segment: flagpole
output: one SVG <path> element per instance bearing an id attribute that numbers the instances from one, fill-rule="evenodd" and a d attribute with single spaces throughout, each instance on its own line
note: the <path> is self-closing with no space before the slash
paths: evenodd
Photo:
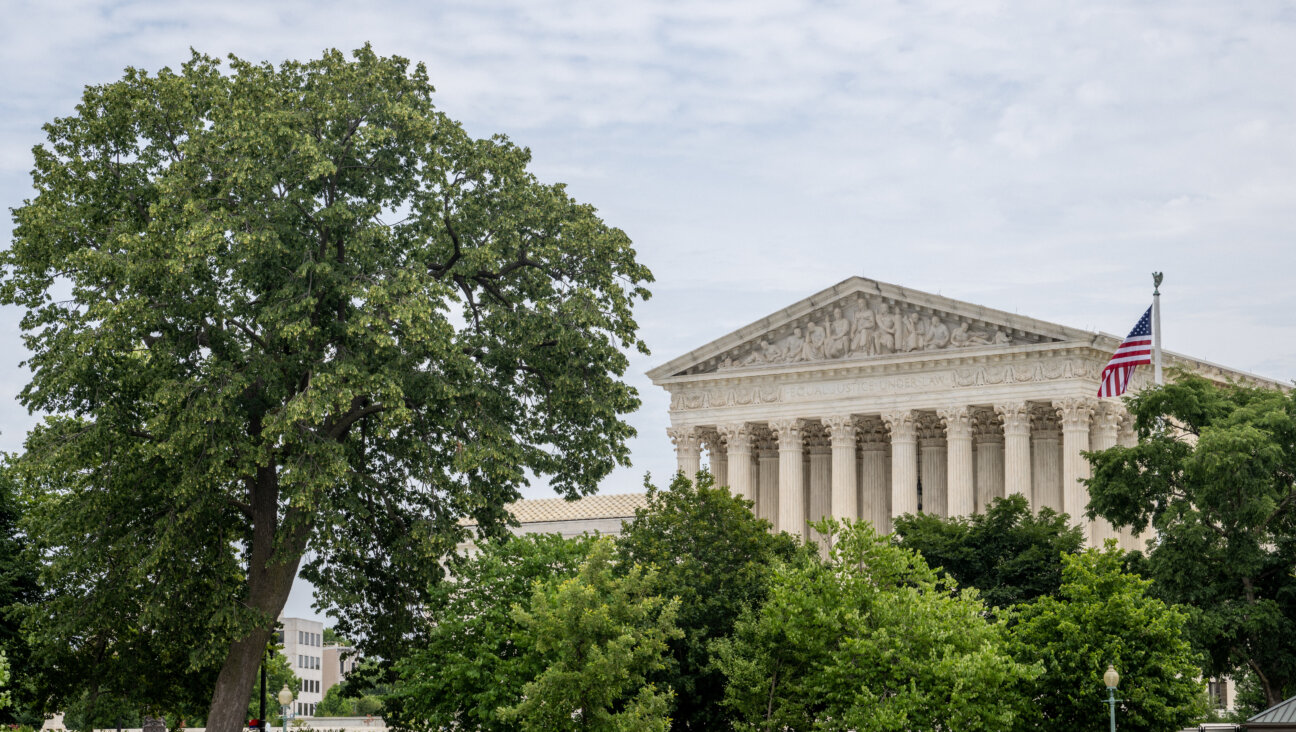
<path id="1" fill-rule="evenodd" d="M 1153 276 L 1154 281 L 1153 324 L 1154 381 L 1156 385 L 1163 385 L 1161 338 L 1161 327 L 1159 297 L 1160 298 L 1159 286 L 1163 280 L 1163 273 L 1154 271 Z"/>

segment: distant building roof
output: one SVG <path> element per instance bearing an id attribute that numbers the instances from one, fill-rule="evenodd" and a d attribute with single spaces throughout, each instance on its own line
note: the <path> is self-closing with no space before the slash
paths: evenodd
<path id="1" fill-rule="evenodd" d="M 1296 697 L 1292 697 L 1248 719 L 1244 726 L 1249 730 L 1296 730 Z"/>
<path id="2" fill-rule="evenodd" d="M 636 509 L 647 507 L 646 494 L 641 493 L 593 495 L 571 501 L 561 498 L 525 499 L 506 505 L 507 510 L 522 524 L 552 522 L 623 518 L 628 519 L 633 517 Z M 463 523 L 469 526 L 475 525 L 474 521 L 467 519 Z"/>

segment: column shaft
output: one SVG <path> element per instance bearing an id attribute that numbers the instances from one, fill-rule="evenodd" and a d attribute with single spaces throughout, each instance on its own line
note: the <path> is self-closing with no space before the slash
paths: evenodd
<path id="1" fill-rule="evenodd" d="M 809 461 L 810 470 L 809 481 L 809 492 L 810 500 L 808 522 L 816 522 L 831 515 L 832 483 L 831 485 L 832 452 L 830 446 L 821 444 L 821 440 L 816 440 L 816 444 L 810 448 Z M 825 538 L 816 531 L 811 530 L 809 536 L 822 544 L 826 548 Z"/>
<path id="2" fill-rule="evenodd" d="M 774 531 L 778 531 L 779 523 L 779 455 L 776 443 L 772 441 L 759 447 L 759 508 L 758 515 L 772 524 Z"/>
<path id="3" fill-rule="evenodd" d="M 1084 515 L 1087 503 L 1087 491 L 1081 481 L 1089 476 L 1089 465 L 1082 453 L 1090 448 L 1090 420 L 1096 400 L 1088 398 L 1073 398 L 1059 401 L 1055 403 L 1062 421 L 1063 449 L 1063 509 L 1070 517 L 1072 524 L 1084 527 L 1087 545 L 1093 546 L 1093 531 Z"/>
<path id="4" fill-rule="evenodd" d="M 832 457 L 831 464 L 831 515 L 840 521 L 845 519 L 858 520 L 860 516 L 856 490 L 857 483 L 856 468 L 856 424 L 850 416 L 836 416 L 823 420 L 831 440 Z"/>
<path id="5" fill-rule="evenodd" d="M 770 422 L 770 428 L 778 442 L 779 452 L 779 519 L 778 526 L 780 530 L 799 538 L 803 536 L 805 527 L 803 470 L 802 421 L 797 419 L 786 419 Z"/>
<path id="6" fill-rule="evenodd" d="M 972 416 L 970 410 L 964 406 L 942 410 L 939 414 L 946 427 L 947 453 L 947 515 L 953 517 L 970 515 L 975 511 L 974 473 L 972 443 Z"/>
<path id="7" fill-rule="evenodd" d="M 905 410 L 884 414 L 883 418 L 891 432 L 892 459 L 891 464 L 891 514 L 892 518 L 905 514 L 914 514 L 918 513 L 917 435 L 915 414 L 911 411 Z"/>
<path id="8" fill-rule="evenodd" d="M 974 428 L 976 511 L 981 514 L 986 511 L 991 501 L 1004 496 L 1004 443 L 1002 425 L 993 412 L 978 412 Z"/>
<path id="9" fill-rule="evenodd" d="M 752 428 L 745 423 L 721 425 L 718 429 L 724 437 L 727 444 L 727 471 L 731 490 L 734 495 L 754 502 L 754 491 L 752 463 Z"/>
<path id="10" fill-rule="evenodd" d="M 1033 490 L 1032 505 L 1036 511 L 1046 507 L 1060 512 L 1064 510 L 1060 441 L 1060 426 L 1052 409 L 1044 411 L 1037 411 L 1033 416 L 1035 424 L 1031 438 L 1032 444 L 1032 468 Z"/>
<path id="11" fill-rule="evenodd" d="M 707 439 L 707 444 L 710 469 L 716 486 L 729 486 L 728 473 L 728 460 L 726 447 L 723 438 L 718 432 L 714 432 Z"/>
<path id="12" fill-rule="evenodd" d="M 1025 402 L 1014 402 L 999 405 L 995 407 L 1003 422 L 1004 442 L 1004 477 L 1005 495 L 1024 495 L 1029 503 L 1031 496 L 1030 418 L 1029 411 Z"/>
<path id="13" fill-rule="evenodd" d="M 1100 401 L 1095 411 L 1090 444 L 1093 451 L 1105 450 L 1117 445 L 1119 428 L 1124 410 L 1117 403 Z M 1095 518 L 1093 528 L 1095 545 L 1102 546 L 1108 538 L 1121 541 L 1121 533 L 1106 518 Z"/>

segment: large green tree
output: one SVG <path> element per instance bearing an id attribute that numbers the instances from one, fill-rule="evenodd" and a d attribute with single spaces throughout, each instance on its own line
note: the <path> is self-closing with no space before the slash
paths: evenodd
<path id="1" fill-rule="evenodd" d="M 1144 560 L 1135 564 L 1139 572 L 1155 580 L 1154 591 L 1167 600 L 1190 607 L 1189 627 L 1193 641 L 1206 654 L 1208 675 L 1230 674 L 1245 669 L 1254 674 L 1270 706 L 1296 693 L 1296 475 L 1296 393 L 1241 385 L 1219 386 L 1201 377 L 1181 373 L 1172 383 L 1143 391 L 1128 401 L 1140 439 L 1135 447 L 1117 447 L 1090 455 L 1094 476 L 1088 481 L 1091 514 L 1102 515 L 1118 525 L 1155 528 L 1158 538 Z"/>
<path id="2" fill-rule="evenodd" d="M 654 566 L 656 593 L 681 600 L 676 623 L 684 635 L 670 642 L 673 662 L 652 676 L 659 685 L 675 689 L 672 729 L 710 730 L 730 727 L 733 714 L 723 703 L 725 678 L 713 661 L 709 643 L 731 634 L 739 614 L 745 607 L 758 606 L 765 600 L 774 565 L 792 560 L 798 551 L 810 551 L 786 533 L 771 534 L 769 522 L 754 516 L 751 502 L 731 495 L 727 488 L 715 488 L 709 472 L 696 475 L 696 483 L 679 473 L 665 491 L 648 485 L 647 506 L 636 511 L 635 519 L 627 524 L 616 543 L 627 564 Z"/>
<path id="3" fill-rule="evenodd" d="M 498 532 L 529 471 L 568 496 L 586 492 L 627 456 L 625 415 L 640 403 L 622 379 L 629 349 L 644 350 L 630 310 L 650 279 L 624 235 L 556 185 L 542 184 L 527 170 L 530 154 L 502 137 L 475 139 L 434 107 L 425 68 L 365 49 L 276 65 L 195 55 L 177 71 L 128 70 L 120 81 L 87 88 L 75 113 L 46 125 L 48 142 L 35 148 L 34 196 L 15 209 L 13 242 L 1 257 L 0 302 L 21 306 L 32 379 L 20 394 L 24 406 L 50 415 L 28 438 L 17 472 L 36 505 L 27 525 L 42 554 L 48 599 L 33 616 L 31 630 L 50 652 L 45 677 L 56 680 L 52 701 L 92 688 L 131 689 L 145 701 L 183 703 L 206 690 L 212 732 L 239 730 L 259 660 L 300 565 L 319 590 L 319 601 L 339 617 L 338 630 L 380 657 L 395 658 L 444 559 L 463 538 L 459 518 L 470 515 L 485 535 Z"/>
<path id="4" fill-rule="evenodd" d="M 654 569 L 641 566 L 619 567 L 611 538 L 597 540 L 574 577 L 537 584 L 529 605 L 513 608 L 513 617 L 520 625 L 528 647 L 542 663 L 542 670 L 523 686 L 521 700 L 499 711 L 500 718 L 527 732 L 546 732 L 586 730 L 633 732 L 665 732 L 670 729 L 671 689 L 658 687 L 650 681 L 652 674 L 665 666 L 669 657 L 667 642 L 682 634 L 674 624 L 680 601 L 655 594 Z"/>
<path id="5" fill-rule="evenodd" d="M 1204 698 L 1197 657 L 1183 633 L 1184 613 L 1147 594 L 1151 582 L 1123 571 L 1123 554 L 1114 548 L 1064 557 L 1063 582 L 1057 595 L 1045 595 L 1019 607 L 1011 631 L 1013 653 L 1024 662 L 1041 662 L 1045 671 L 1030 685 L 1031 703 L 1015 729 L 1054 732 L 1101 728 L 1106 714 L 1100 702 L 1106 695 L 1102 677 L 1109 664 L 1119 671 L 1120 729 L 1142 732 L 1179 729 L 1204 713 Z"/>
<path id="6" fill-rule="evenodd" d="M 734 730 L 850 730 L 876 732 L 899 730 L 1008 730 L 1025 706 L 1024 684 L 1039 673 L 1033 664 L 1019 662 L 1010 655 L 1003 621 L 990 618 L 974 590 L 953 594 L 949 585 L 914 552 L 877 535 L 867 521 L 839 527 L 831 522 L 820 522 L 819 529 L 834 536 L 828 560 L 806 557 L 776 569 L 769 596 L 761 606 L 744 611 L 732 637 L 716 641 L 717 663 L 728 679 L 726 703 L 739 714 Z"/>
<path id="7" fill-rule="evenodd" d="M 14 481 L 6 466 L 0 466 L 0 653 L 6 656 L 10 665 L 26 669 L 30 664 L 28 645 L 21 632 L 21 621 L 30 606 L 38 600 L 37 564 L 19 520 L 22 514 Z M 35 722 L 25 708 L 30 704 L 33 691 L 30 682 L 15 689 L 15 680 L 11 680 L 5 691 L 11 697 L 9 705 L 0 705 L 0 722 L 11 723 L 19 721 Z"/>
<path id="8" fill-rule="evenodd" d="M 1014 495 L 992 501 L 985 512 L 971 517 L 944 518 L 931 514 L 910 514 L 895 519 L 895 532 L 905 547 L 920 552 L 929 565 L 946 573 L 961 587 L 976 587 L 985 602 L 1001 609 L 1044 595 L 1055 594 L 1061 585 L 1062 555 L 1079 553 L 1084 541 L 1082 530 L 1071 526 L 1067 516 L 1046 508 L 1033 515 L 1024 496 Z"/>
<path id="9" fill-rule="evenodd" d="M 520 702 L 524 685 L 534 679 L 544 668 L 531 640 L 512 613 L 513 607 L 529 605 L 536 585 L 573 576 L 588 555 L 594 538 L 587 536 L 566 539 L 556 534 L 533 534 L 480 543 L 478 554 L 455 568 L 451 579 L 432 588 L 428 611 L 429 630 L 417 649 L 396 664 L 399 680 L 388 699 L 387 722 L 405 729 L 511 730 L 515 725 L 501 721 L 496 710 Z"/>

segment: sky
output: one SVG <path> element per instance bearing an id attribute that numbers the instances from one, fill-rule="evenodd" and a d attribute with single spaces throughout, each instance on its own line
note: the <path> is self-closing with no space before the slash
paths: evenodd
<path id="1" fill-rule="evenodd" d="M 653 297 L 635 313 L 652 354 L 632 357 L 628 379 L 642 395 L 630 467 L 613 473 L 600 489 L 607 494 L 640 490 L 645 472 L 661 481 L 674 471 L 665 394 L 643 372 L 855 274 L 1070 326 L 1124 335 L 1150 302 L 1150 272 L 1161 269 L 1164 348 L 1283 381 L 1296 377 L 1296 22 L 1292 2 L 1007 2 L 947 1 L 800 2 L 768 0 L 665 2 L 522 1 L 366 2 L 36 2 L 5 0 L 0 42 L 0 201 L 8 210 L 30 195 L 31 148 L 42 140 L 41 124 L 72 112 L 84 86 L 119 79 L 125 67 L 178 67 L 193 50 L 276 62 L 362 46 L 427 64 L 440 108 L 478 137 L 501 132 L 531 149 L 539 178 L 559 182 L 633 239 L 640 259 L 654 272 Z M 0 450 L 17 451 L 35 418 L 14 398 L 26 381 L 17 310 L 0 308 Z M 286 614 L 313 618 L 309 587 L 298 583 Z M 546 485 L 534 485 L 527 496 L 553 495 Z M 0 225 L 6 244 L 13 226 L 6 215 Z"/>

